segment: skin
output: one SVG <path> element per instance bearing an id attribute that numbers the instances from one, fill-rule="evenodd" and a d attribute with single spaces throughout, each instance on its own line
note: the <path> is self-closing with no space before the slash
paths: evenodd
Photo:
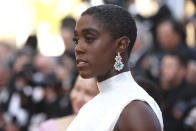
<path id="1" fill-rule="evenodd" d="M 81 76 L 85 78 L 96 77 L 98 81 L 102 81 L 113 76 L 118 74 L 119 72 L 114 69 L 113 66 L 115 61 L 114 60 L 117 53 L 117 52 L 121 52 L 121 55 L 125 56 L 125 50 L 128 45 L 129 44 L 125 41 L 129 41 L 126 37 L 122 37 L 114 41 L 110 35 L 110 32 L 103 28 L 102 27 L 99 22 L 95 20 L 92 16 L 86 15 L 82 17 L 81 17 L 78 22 L 76 26 L 75 37 L 76 41 L 75 52 L 76 57 L 77 67 Z M 77 63 L 82 59 L 85 63 L 81 65 Z M 126 66 L 121 72 L 128 70 Z"/>
<path id="2" fill-rule="evenodd" d="M 75 114 L 77 114 L 82 106 L 90 100 L 96 95 L 98 94 L 98 89 L 96 81 L 94 78 L 86 79 L 83 78 L 79 76 L 76 81 L 76 83 L 73 89 L 72 88 L 71 97 L 71 102 L 73 107 L 74 113 Z"/>
<path id="3" fill-rule="evenodd" d="M 173 87 L 173 88 L 180 84 L 182 80 L 185 76 L 185 72 L 186 72 L 185 68 L 181 65 L 177 57 L 172 55 L 167 55 L 163 57 L 161 68 L 161 82 L 162 88 L 163 90 L 167 90 L 169 88 Z"/>
<path id="4" fill-rule="evenodd" d="M 127 60 L 128 60 L 127 51 L 128 45 L 130 41 L 129 41 L 128 37 L 124 36 L 116 39 L 113 39 L 109 31 L 103 28 L 101 21 L 97 20 L 97 19 L 90 15 L 83 15 L 79 20 L 76 25 L 75 35 L 74 39 L 76 46 L 75 51 L 77 66 L 80 75 L 84 78 L 96 77 L 99 82 L 107 79 L 122 72 L 128 71 Z M 153 110 L 146 103 L 139 101 L 135 101 L 137 102 L 132 102 L 126 106 L 127 107 L 123 110 L 114 130 L 119 131 L 161 131 L 160 125 Z M 125 66 L 120 72 L 116 71 L 113 66 L 115 61 L 115 57 L 118 51 L 122 55 L 122 60 Z"/>
<path id="5" fill-rule="evenodd" d="M 187 72 L 186 77 L 187 81 L 192 84 L 195 85 L 196 85 L 196 80 L 195 82 L 196 74 L 196 61 L 190 61 L 188 64 Z"/>
<path id="6" fill-rule="evenodd" d="M 127 105 L 121 114 L 119 119 L 115 127 L 114 131 L 161 131 L 161 128 L 158 120 L 155 114 L 152 110 L 150 106 L 149 106 L 145 103 L 141 101 L 134 101 Z"/>
<path id="7" fill-rule="evenodd" d="M 175 48 L 176 48 L 176 47 L 179 43 L 181 39 L 180 38 L 179 34 L 173 30 L 172 24 L 168 21 L 166 21 L 164 22 L 158 26 L 157 31 L 157 36 L 160 43 L 161 48 L 165 50 L 171 50 Z"/>

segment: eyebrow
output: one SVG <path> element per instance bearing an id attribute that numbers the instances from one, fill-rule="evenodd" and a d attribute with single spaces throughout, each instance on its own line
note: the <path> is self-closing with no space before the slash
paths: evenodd
<path id="1" fill-rule="evenodd" d="M 100 34 L 96 29 L 92 28 L 84 28 L 82 31 L 83 33 L 88 32 L 95 32 L 96 34 Z"/>
<path id="2" fill-rule="evenodd" d="M 82 31 L 83 33 L 88 32 L 93 32 L 97 34 L 100 34 L 96 29 L 92 28 L 86 28 L 82 29 Z M 75 36 L 77 33 L 76 29 L 74 32 Z"/>

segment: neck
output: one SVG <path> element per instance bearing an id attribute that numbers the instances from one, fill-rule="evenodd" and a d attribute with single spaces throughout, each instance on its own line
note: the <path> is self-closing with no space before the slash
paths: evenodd
<path id="1" fill-rule="evenodd" d="M 120 71 L 115 70 L 111 70 L 113 71 L 107 73 L 102 76 L 97 76 L 98 83 L 99 82 L 103 81 L 109 78 L 119 74 L 123 72 L 129 71 L 129 69 L 127 65 Z"/>

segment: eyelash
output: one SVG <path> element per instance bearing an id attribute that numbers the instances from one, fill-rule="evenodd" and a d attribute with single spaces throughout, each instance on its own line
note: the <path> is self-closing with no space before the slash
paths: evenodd
<path id="1" fill-rule="evenodd" d="M 85 41 L 88 43 L 90 43 L 94 41 L 96 39 L 93 37 L 85 37 Z"/>
<path id="2" fill-rule="evenodd" d="M 90 43 L 94 41 L 96 39 L 92 37 L 85 37 L 85 41 L 88 43 Z M 78 44 L 79 38 L 75 37 L 74 36 L 73 41 L 75 44 Z"/>

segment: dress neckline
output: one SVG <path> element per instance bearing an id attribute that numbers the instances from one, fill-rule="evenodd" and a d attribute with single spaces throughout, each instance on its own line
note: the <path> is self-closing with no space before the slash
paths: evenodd
<path id="1" fill-rule="evenodd" d="M 128 81 L 133 80 L 133 78 L 130 71 L 125 71 L 127 72 L 123 72 L 117 75 L 111 77 L 103 81 L 99 82 L 98 82 L 97 86 L 98 85 L 99 92 L 103 93 L 107 91 L 107 90 L 111 90 L 112 87 L 115 87 L 114 84 L 115 86 L 116 82 L 120 83 L 125 81 L 123 80 L 130 80 Z"/>

